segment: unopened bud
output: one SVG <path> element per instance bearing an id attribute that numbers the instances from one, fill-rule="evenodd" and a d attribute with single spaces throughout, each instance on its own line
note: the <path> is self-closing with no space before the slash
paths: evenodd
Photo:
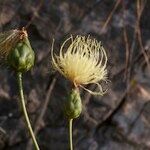
<path id="1" fill-rule="evenodd" d="M 18 42 L 14 48 L 15 49 L 12 49 L 7 58 L 9 65 L 15 69 L 16 71 L 21 72 L 25 72 L 31 69 L 31 68 L 34 64 L 35 56 L 34 52 L 31 47 L 30 43 L 27 37 L 24 37 L 23 39 Z"/>
<path id="2" fill-rule="evenodd" d="M 65 102 L 65 107 L 64 111 L 67 118 L 68 117 L 69 119 L 73 119 L 79 117 L 80 113 L 81 115 L 82 109 L 82 104 L 80 94 L 78 90 L 79 89 L 71 89 L 73 90 L 69 93 L 68 97 Z"/>

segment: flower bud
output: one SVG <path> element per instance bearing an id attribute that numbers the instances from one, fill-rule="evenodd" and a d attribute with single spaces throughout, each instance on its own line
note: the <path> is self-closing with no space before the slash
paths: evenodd
<path id="1" fill-rule="evenodd" d="M 80 113 L 81 115 L 82 109 L 82 104 L 80 94 L 78 90 L 79 89 L 72 89 L 72 90 L 68 96 L 67 100 L 65 102 L 64 110 L 66 117 L 70 118 L 68 119 L 73 119 L 79 117 Z"/>
<path id="2" fill-rule="evenodd" d="M 31 47 L 30 43 L 27 37 L 24 37 L 20 42 L 19 41 L 13 49 L 12 49 L 7 58 L 8 62 L 8 64 L 12 67 L 17 71 L 20 72 L 25 72 L 31 69 L 31 68 L 34 64 L 35 56 L 34 52 Z"/>

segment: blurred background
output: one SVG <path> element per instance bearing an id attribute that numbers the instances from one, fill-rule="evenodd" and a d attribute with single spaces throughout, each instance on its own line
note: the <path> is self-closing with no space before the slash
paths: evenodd
<path id="1" fill-rule="evenodd" d="M 51 59 L 50 54 L 52 39 L 56 39 L 54 49 L 58 52 L 63 41 L 71 35 L 88 35 L 101 41 L 107 52 L 108 56 L 108 66 L 109 78 L 111 81 L 108 85 L 108 93 L 103 96 L 92 96 L 88 93 L 81 90 L 82 101 L 84 106 L 82 114 L 78 119 L 74 120 L 73 125 L 74 130 L 73 134 L 74 150 L 150 150 L 150 55 L 150 23 L 149 19 L 150 15 L 150 1 L 148 0 L 63 0 L 0 0 L 0 30 L 1 32 L 13 29 L 20 29 L 26 26 L 31 44 L 36 54 L 36 58 L 35 67 L 24 75 L 24 83 L 25 97 L 27 101 L 27 108 L 37 137 L 42 150 L 68 150 L 68 124 L 67 120 L 64 116 L 62 106 L 68 90 L 70 89 L 68 81 L 58 74 L 52 69 L 50 61 Z M 1 67 L 0 72 L 0 150 L 33 150 L 32 144 L 29 138 L 28 133 L 24 124 L 23 117 L 19 107 L 19 100 L 15 75 L 11 70 Z M 89 86 L 90 89 L 95 89 L 95 86 Z"/>

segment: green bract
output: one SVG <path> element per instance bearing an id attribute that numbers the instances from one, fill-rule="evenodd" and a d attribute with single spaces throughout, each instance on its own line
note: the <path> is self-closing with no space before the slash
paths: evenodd
<path id="1" fill-rule="evenodd" d="M 82 104 L 80 94 L 78 90 L 79 89 L 73 89 L 69 95 L 65 103 L 65 107 L 64 111 L 66 116 L 70 119 L 73 119 L 79 117 L 80 113 L 81 115 L 82 109 Z"/>
<path id="2" fill-rule="evenodd" d="M 19 41 L 13 49 L 12 49 L 7 58 L 8 62 L 8 64 L 12 67 L 18 72 L 25 72 L 31 69 L 31 68 L 34 64 L 35 56 L 33 49 L 32 49 L 29 41 L 27 37 L 24 37 L 20 42 Z"/>

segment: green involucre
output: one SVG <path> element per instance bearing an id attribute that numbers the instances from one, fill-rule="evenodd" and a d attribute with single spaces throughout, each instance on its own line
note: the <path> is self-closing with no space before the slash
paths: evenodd
<path id="1" fill-rule="evenodd" d="M 15 69 L 15 71 L 20 72 L 25 72 L 31 69 L 31 68 L 34 64 L 35 56 L 33 49 L 32 49 L 29 41 L 27 37 L 26 37 L 21 40 L 21 41 L 17 43 L 15 47 L 12 49 L 7 58 L 8 62 L 9 65 Z"/>
<path id="2" fill-rule="evenodd" d="M 79 89 L 72 89 L 72 90 L 68 96 L 67 100 L 65 101 L 65 105 L 64 109 L 65 108 L 64 110 L 66 117 L 70 118 L 68 119 L 73 119 L 79 117 L 80 113 L 81 115 L 82 109 L 82 104 L 80 94 L 78 90 Z"/>

